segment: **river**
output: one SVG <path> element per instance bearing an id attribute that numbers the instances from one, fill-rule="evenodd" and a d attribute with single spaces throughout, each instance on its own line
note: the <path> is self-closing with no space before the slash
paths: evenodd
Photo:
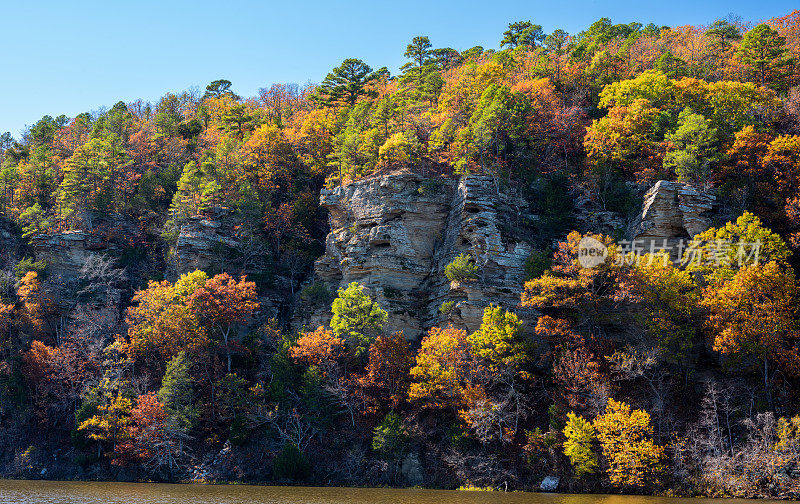
<path id="1" fill-rule="evenodd" d="M 0 504 L 365 504 L 626 504 L 730 504 L 743 502 L 731 499 L 683 499 L 659 497 L 608 495 L 579 495 L 512 492 L 508 493 L 492 492 L 401 489 L 324 488 L 314 487 L 278 487 L 235 485 L 191 485 L 132 483 L 29 481 L 0 480 Z M 779 501 L 762 501 L 775 503 Z"/>

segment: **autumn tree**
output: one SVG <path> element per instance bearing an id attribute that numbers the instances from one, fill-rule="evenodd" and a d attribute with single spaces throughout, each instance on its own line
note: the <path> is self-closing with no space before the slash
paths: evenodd
<path id="1" fill-rule="evenodd" d="M 201 321 L 212 329 L 212 334 L 221 337 L 224 343 L 228 373 L 231 373 L 231 356 L 229 342 L 231 332 L 237 325 L 246 321 L 258 308 L 257 296 L 255 283 L 247 281 L 242 277 L 238 282 L 225 272 L 209 279 L 189 296 L 189 309 L 196 313 Z"/>
<path id="2" fill-rule="evenodd" d="M 797 352 L 798 341 L 796 324 L 798 291 L 794 274 L 791 268 L 783 267 L 773 260 L 765 264 L 754 264 L 743 267 L 728 280 L 721 283 L 714 283 L 707 288 L 701 301 L 702 306 L 708 310 L 707 326 L 714 331 L 714 350 L 746 360 L 752 358 L 761 361 L 761 371 L 766 392 L 771 402 L 771 383 L 777 369 L 792 377 L 800 374 L 800 356 Z"/>
<path id="3" fill-rule="evenodd" d="M 481 325 L 477 331 L 468 336 L 467 340 L 472 354 L 486 361 L 490 373 L 514 373 L 519 370 L 527 356 L 525 346 L 519 335 L 521 322 L 514 312 L 509 312 L 498 306 L 490 305 L 484 309 L 483 317 Z"/>
<path id="4" fill-rule="evenodd" d="M 734 222 L 728 222 L 723 226 L 710 228 L 696 235 L 684 253 L 683 261 L 689 271 L 700 273 L 710 282 L 718 284 L 734 276 L 741 266 L 752 264 L 763 264 L 774 261 L 781 265 L 787 265 L 791 252 L 787 245 L 779 235 L 764 226 L 759 218 L 750 212 L 745 212 Z"/>
<path id="5" fill-rule="evenodd" d="M 594 420 L 593 425 L 602 448 L 603 455 L 608 464 L 607 474 L 612 485 L 624 488 L 642 489 L 649 485 L 657 484 L 665 448 L 656 444 L 652 438 L 653 432 L 649 414 L 643 410 L 633 409 L 626 403 L 609 399 L 605 413 Z"/>
<path id="6" fill-rule="evenodd" d="M 127 310 L 126 317 L 129 341 L 126 348 L 129 355 L 136 360 L 143 360 L 161 369 L 164 363 L 182 351 L 197 352 L 208 344 L 209 336 L 190 306 L 190 298 L 194 292 L 206 283 L 208 276 L 200 270 L 181 276 L 174 284 L 166 280 L 159 282 L 151 281 L 146 289 L 136 292 L 133 298 L 133 305 Z"/>
<path id="7" fill-rule="evenodd" d="M 92 416 L 81 423 L 78 427 L 78 431 L 84 433 L 91 439 L 98 442 L 98 453 L 100 453 L 103 444 L 111 444 L 111 451 L 107 454 L 113 458 L 117 451 L 118 445 L 129 438 L 130 434 L 128 429 L 131 423 L 131 411 L 133 407 L 132 399 L 118 395 L 111 398 L 104 404 L 98 406 L 96 415 Z"/>
<path id="8" fill-rule="evenodd" d="M 293 346 L 289 349 L 289 354 L 292 358 L 309 366 L 316 366 L 327 377 L 336 380 L 342 375 L 339 366 L 339 360 L 344 350 L 344 340 L 338 337 L 331 331 L 320 325 L 314 332 L 302 333 Z"/>
<path id="9" fill-rule="evenodd" d="M 534 308 L 545 312 L 551 319 L 567 321 L 571 331 L 580 331 L 590 334 L 594 333 L 603 322 L 616 315 L 615 308 L 619 302 L 616 295 L 619 284 L 620 264 L 618 248 L 610 237 L 591 234 L 584 235 L 574 230 L 568 236 L 566 241 L 560 242 L 555 253 L 552 267 L 541 276 L 525 283 L 521 299 L 521 306 Z M 588 251 L 580 243 L 589 244 L 598 252 L 605 251 L 598 264 L 592 267 L 584 267 L 581 263 L 581 250 Z"/>
<path id="10" fill-rule="evenodd" d="M 592 423 L 570 411 L 567 416 L 567 422 L 563 430 L 566 440 L 563 445 L 564 455 L 568 457 L 573 468 L 574 473 L 577 478 L 581 478 L 587 475 L 594 474 L 599 468 L 597 456 L 594 452 L 592 447 L 597 438 Z"/>
<path id="11" fill-rule="evenodd" d="M 421 401 L 426 407 L 441 408 L 457 407 L 463 403 L 463 393 L 469 357 L 469 345 L 466 331 L 449 326 L 445 328 L 433 327 L 423 339 L 418 353 L 416 357 L 416 365 L 409 371 L 413 381 L 409 389 L 409 398 L 413 401 Z"/>
<path id="12" fill-rule="evenodd" d="M 22 333 L 34 337 L 43 337 L 49 329 L 48 323 L 53 311 L 53 301 L 40 282 L 38 273 L 34 271 L 27 271 L 19 281 L 17 289 L 17 295 L 21 303 L 18 312 L 18 317 L 15 321 Z"/>
<path id="13" fill-rule="evenodd" d="M 654 254 L 644 254 L 629 268 L 624 271 L 621 280 L 623 296 L 632 303 L 641 307 L 641 311 L 636 317 L 666 353 L 669 359 L 680 359 L 687 354 L 695 342 L 695 329 L 699 313 L 700 290 L 696 284 L 691 273 L 676 266 L 671 257 L 665 252 Z"/>
<path id="14" fill-rule="evenodd" d="M 388 335 L 379 334 L 369 349 L 369 360 L 364 375 L 359 384 L 365 389 L 365 396 L 372 405 L 373 409 L 383 408 L 387 406 L 391 409 L 395 409 L 405 400 L 410 380 L 409 372 L 414 363 L 414 357 L 409 344 L 401 331 Z"/>

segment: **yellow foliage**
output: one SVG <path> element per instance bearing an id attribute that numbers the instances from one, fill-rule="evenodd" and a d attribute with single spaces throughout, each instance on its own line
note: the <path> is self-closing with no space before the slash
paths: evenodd
<path id="1" fill-rule="evenodd" d="M 664 448 L 656 444 L 652 439 L 653 431 L 648 413 L 642 410 L 633 410 L 628 404 L 609 399 L 606 408 L 605 414 L 598 416 L 594 421 L 594 427 L 602 447 L 603 454 L 608 463 L 607 473 L 612 484 L 620 487 L 643 488 L 648 484 L 657 483 L 657 476 L 662 468 L 661 463 L 664 453 Z"/>

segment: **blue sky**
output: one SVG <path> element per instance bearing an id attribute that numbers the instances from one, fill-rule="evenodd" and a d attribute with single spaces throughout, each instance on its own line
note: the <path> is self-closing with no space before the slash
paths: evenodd
<path id="1" fill-rule="evenodd" d="M 403 62 L 404 47 L 415 35 L 428 35 L 435 47 L 469 48 L 473 46 L 496 47 L 508 22 L 528 19 L 543 26 L 547 33 L 559 27 L 573 34 L 604 15 L 616 22 L 653 22 L 660 25 L 707 24 L 731 12 L 753 22 L 788 13 L 798 6 L 796 1 L 746 1 L 551 0 L 546 2 L 493 0 L 471 1 L 398 0 L 390 2 L 374 1 L 215 1 L 41 1 L 0 0 L 0 132 L 9 131 L 17 138 L 25 125 L 33 124 L 45 114 L 70 116 L 138 98 L 153 101 L 168 91 L 180 91 L 196 85 L 201 88 L 214 79 L 228 78 L 239 95 L 254 96 L 259 88 L 275 82 L 318 82 L 345 57 L 359 57 L 375 68 L 386 66 L 394 73 Z"/>

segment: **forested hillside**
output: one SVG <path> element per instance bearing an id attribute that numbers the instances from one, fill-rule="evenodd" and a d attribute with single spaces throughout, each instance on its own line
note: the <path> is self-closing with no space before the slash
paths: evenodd
<path id="1" fill-rule="evenodd" d="M 317 85 L 274 84 L 253 97 L 239 96 L 232 81 L 218 79 L 201 89 L 167 93 L 157 102 L 120 103 L 76 116 L 46 115 L 18 137 L 0 135 L 0 476 L 28 478 L 293 482 L 320 484 L 538 489 L 545 476 L 562 491 L 800 497 L 800 293 L 796 276 L 800 238 L 800 11 L 759 24 L 728 17 L 705 27 L 616 24 L 604 17 L 579 33 L 547 32 L 529 20 L 511 23 L 495 49 L 439 47 L 425 35 L 410 40 L 399 75 L 347 57 Z M 387 206 L 381 224 L 355 219 L 364 208 L 348 208 L 348 201 L 387 203 L 396 185 L 395 205 L 438 228 L 424 239 L 427 255 L 464 235 L 445 236 L 455 207 L 481 217 L 469 236 L 485 242 L 482 254 L 452 252 L 446 264 L 408 254 L 424 249 L 418 228 L 399 249 L 386 222 L 410 224 L 404 212 Z M 482 302 L 473 328 L 466 315 L 455 317 L 461 299 L 443 295 L 432 315 L 421 308 L 432 303 L 389 285 L 323 281 L 370 257 L 380 248 L 394 250 L 391 274 Z M 637 248 L 632 229 L 658 205 L 664 247 Z M 518 283 L 496 273 L 524 252 Z M 396 320 L 421 329 L 421 336 L 390 330 Z M 587 263 L 587 243 L 603 254 Z"/>

